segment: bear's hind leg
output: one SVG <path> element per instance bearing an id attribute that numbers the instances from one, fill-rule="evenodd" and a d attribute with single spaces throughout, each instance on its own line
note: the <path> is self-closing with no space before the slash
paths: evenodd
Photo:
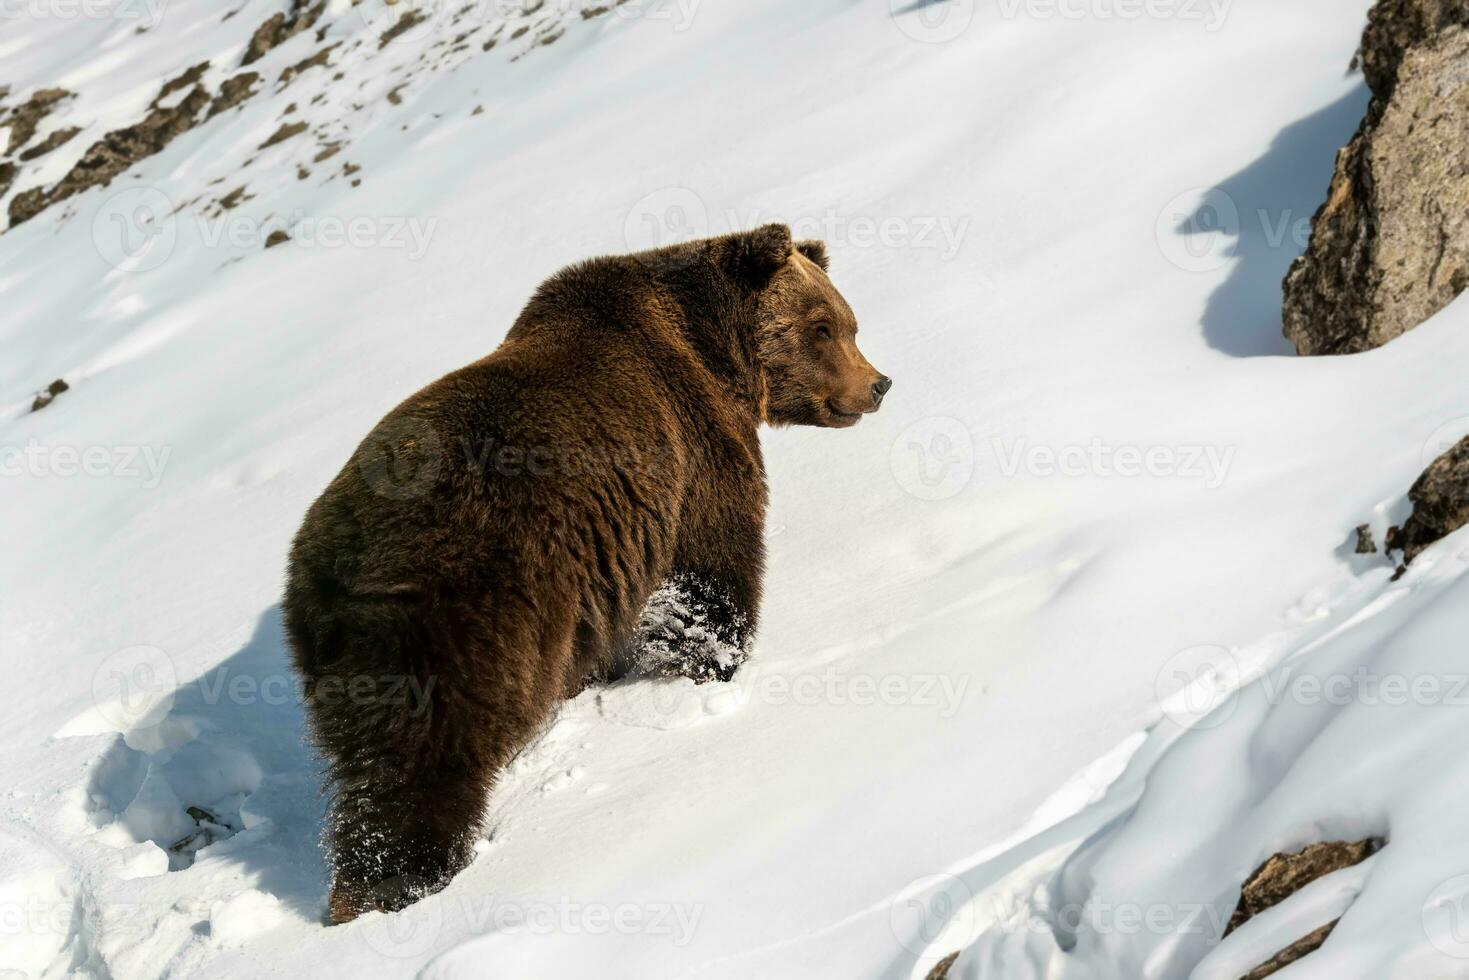
<path id="1" fill-rule="evenodd" d="M 308 702 L 313 732 L 328 761 L 332 796 L 325 835 L 332 880 L 329 919 L 338 924 L 371 910 L 394 911 L 439 890 L 471 862 L 495 776 L 536 732 L 538 699 L 526 695 L 536 690 L 534 642 L 522 631 L 495 629 L 485 619 L 461 607 L 410 603 L 376 608 L 356 619 L 324 671 L 311 676 Z"/>
<path id="2" fill-rule="evenodd" d="M 474 858 L 474 846 L 493 774 L 467 766 L 458 771 L 411 766 L 402 758 L 383 761 L 374 772 L 338 785 L 328 824 L 328 845 L 332 866 L 332 886 L 328 913 L 331 923 L 344 923 L 367 911 L 397 911 L 441 889 Z"/>

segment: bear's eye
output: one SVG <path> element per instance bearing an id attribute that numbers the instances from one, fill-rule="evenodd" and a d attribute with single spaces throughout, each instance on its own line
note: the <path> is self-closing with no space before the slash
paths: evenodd
<path id="1" fill-rule="evenodd" d="M 832 338 L 832 333 L 830 327 L 825 323 L 819 324 L 815 327 L 815 332 L 818 337 L 822 339 L 829 340 Z"/>

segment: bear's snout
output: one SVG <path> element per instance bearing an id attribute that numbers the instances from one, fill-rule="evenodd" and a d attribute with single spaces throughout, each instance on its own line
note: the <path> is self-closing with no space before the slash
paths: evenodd
<path id="1" fill-rule="evenodd" d="M 878 379 L 871 386 L 871 390 L 873 411 L 876 411 L 881 405 L 883 399 L 892 386 L 892 379 L 885 375 L 880 375 Z"/>

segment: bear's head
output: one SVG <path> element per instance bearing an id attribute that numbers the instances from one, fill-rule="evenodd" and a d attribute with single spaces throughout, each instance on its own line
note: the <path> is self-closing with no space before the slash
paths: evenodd
<path id="1" fill-rule="evenodd" d="M 771 425 L 809 425 L 838 428 L 854 425 L 863 415 L 877 410 L 893 382 L 870 364 L 857 346 L 857 320 L 850 307 L 827 275 L 828 261 L 824 244 L 818 241 L 793 242 L 789 227 L 771 224 L 743 236 L 745 270 L 760 283 L 757 302 L 757 349 L 766 389 L 763 419 Z"/>

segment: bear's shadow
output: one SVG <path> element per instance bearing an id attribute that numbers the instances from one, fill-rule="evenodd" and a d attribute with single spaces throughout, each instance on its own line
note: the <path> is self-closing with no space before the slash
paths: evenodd
<path id="1" fill-rule="evenodd" d="M 251 886 L 275 896 L 283 905 L 309 919 L 320 920 L 325 908 L 327 870 L 318 842 L 323 816 L 322 763 L 307 741 L 301 689 L 290 663 L 279 605 L 263 611 L 249 640 L 240 649 L 204 674 L 180 684 L 174 692 L 169 718 L 194 720 L 201 735 L 231 759 L 249 758 L 259 770 L 258 785 L 243 803 L 247 828 L 199 852 L 195 866 L 222 860 L 237 866 Z M 207 806 L 210 801 L 180 799 L 181 803 Z"/>

